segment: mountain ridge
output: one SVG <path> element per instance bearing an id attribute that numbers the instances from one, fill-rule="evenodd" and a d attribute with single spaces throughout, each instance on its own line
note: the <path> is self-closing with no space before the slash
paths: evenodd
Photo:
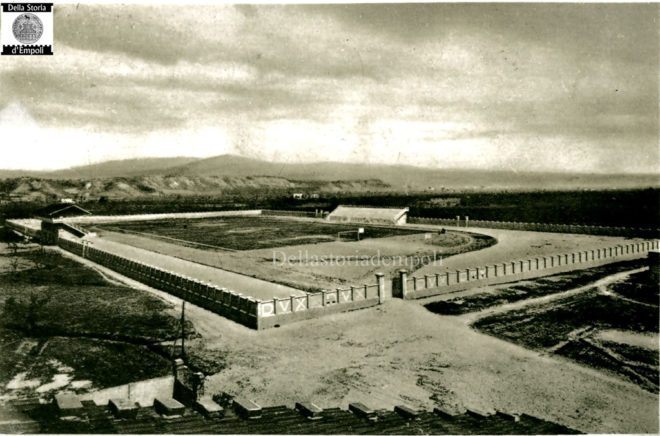
<path id="1" fill-rule="evenodd" d="M 413 190 L 466 189 L 486 190 L 509 189 L 615 189 L 657 187 L 660 183 L 659 175 L 647 174 L 599 174 L 577 173 L 523 172 L 500 170 L 460 169 L 438 169 L 405 165 L 324 162 L 306 163 L 292 163 L 272 162 L 235 155 L 228 154 L 207 158 L 182 157 L 164 158 L 145 158 L 110 161 L 55 171 L 36 171 L 0 170 L 0 179 L 28 177 L 49 180 L 82 179 L 86 180 L 156 176 L 171 177 L 231 177 L 235 178 L 256 177 L 282 178 L 291 181 L 325 182 L 379 180 L 393 189 L 402 191 Z"/>

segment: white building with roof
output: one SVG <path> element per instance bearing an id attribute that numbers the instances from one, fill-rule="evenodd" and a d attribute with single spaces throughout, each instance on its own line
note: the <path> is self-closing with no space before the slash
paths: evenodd
<path id="1" fill-rule="evenodd" d="M 407 215 L 410 208 L 378 208 L 370 207 L 348 206 L 341 205 L 328 215 L 326 219 L 333 222 L 350 222 L 374 224 L 383 224 L 396 225 L 405 224 L 407 220 Z"/>

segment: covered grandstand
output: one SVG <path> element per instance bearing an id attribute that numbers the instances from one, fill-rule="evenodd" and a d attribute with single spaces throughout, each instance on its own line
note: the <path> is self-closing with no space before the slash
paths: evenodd
<path id="1" fill-rule="evenodd" d="M 328 215 L 326 219 L 333 222 L 349 222 L 373 224 L 398 225 L 406 223 L 409 208 L 383 208 L 361 207 L 345 206 L 341 205 Z"/>

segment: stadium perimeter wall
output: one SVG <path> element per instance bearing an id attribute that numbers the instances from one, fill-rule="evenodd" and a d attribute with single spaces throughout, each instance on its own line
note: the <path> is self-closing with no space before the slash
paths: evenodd
<path id="1" fill-rule="evenodd" d="M 540 277 L 565 272 L 599 266 L 620 261 L 637 259 L 646 257 L 649 251 L 658 249 L 660 241 L 654 240 L 624 244 L 603 248 L 586 250 L 569 253 L 530 258 L 435 274 L 422 277 L 408 277 L 407 270 L 401 270 L 398 277 L 394 278 L 392 282 L 392 292 L 394 297 L 406 299 L 415 299 L 434 296 L 478 287 Z"/>
<path id="2" fill-rule="evenodd" d="M 377 283 L 344 289 L 329 290 L 303 296 L 292 296 L 288 298 L 263 301 L 223 288 L 121 256 L 96 248 L 89 242 L 59 237 L 58 242 L 59 247 L 81 257 L 88 259 L 156 289 L 162 290 L 248 327 L 256 329 L 265 329 L 334 313 L 349 311 L 373 306 L 382 303 L 385 297 L 384 279 L 382 274 L 377 274 Z"/>
<path id="3" fill-rule="evenodd" d="M 174 219 L 197 219 L 221 217 L 234 216 L 257 216 L 262 214 L 262 210 L 235 210 L 233 211 L 199 212 L 181 213 L 142 214 L 134 215 L 93 215 L 64 218 L 58 221 L 67 223 L 82 224 L 95 223 L 93 224 L 121 222 L 157 220 Z"/>
<path id="4" fill-rule="evenodd" d="M 579 225 L 537 223 L 495 221 L 477 220 L 469 220 L 469 227 L 476 227 L 498 229 L 559 233 L 587 234 L 589 235 L 655 238 L 660 237 L 660 229 L 644 228 L 618 227 Z M 457 227 L 457 219 L 431 218 L 408 216 L 408 224 L 423 224 L 450 226 Z"/>
<path id="5" fill-rule="evenodd" d="M 29 220 L 16 219 L 12 220 L 5 220 L 5 226 L 22 234 L 22 235 L 34 238 L 38 238 L 40 235 L 41 229 L 34 226 L 34 220 Z"/>

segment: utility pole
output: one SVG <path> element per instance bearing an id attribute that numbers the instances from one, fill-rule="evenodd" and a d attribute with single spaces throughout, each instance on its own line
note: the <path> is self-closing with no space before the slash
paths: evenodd
<path id="1" fill-rule="evenodd" d="M 186 304 L 185 299 L 182 303 L 181 320 L 181 354 L 182 358 L 185 357 L 185 302 Z"/>

